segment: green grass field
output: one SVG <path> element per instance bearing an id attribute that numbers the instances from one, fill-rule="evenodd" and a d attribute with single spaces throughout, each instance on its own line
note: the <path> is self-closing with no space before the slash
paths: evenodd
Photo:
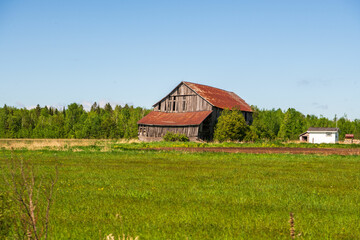
<path id="1" fill-rule="evenodd" d="M 59 179 L 56 187 L 55 200 L 51 213 L 49 239 L 102 239 L 110 233 L 117 236 L 123 233 L 147 239 L 290 239 L 289 212 L 294 212 L 296 234 L 301 233 L 300 239 L 360 239 L 360 156 L 336 156 L 273 154 L 188 153 L 115 149 L 105 153 L 89 147 L 80 152 L 68 151 L 0 151 L 1 172 L 7 171 L 5 162 L 12 159 L 32 159 L 39 174 L 50 171 L 56 162 L 59 164 Z"/>
<path id="2" fill-rule="evenodd" d="M 270 148 L 275 147 L 303 148 L 360 148 L 360 144 L 342 144 L 338 143 L 334 144 L 328 144 L 324 143 L 320 144 L 305 143 L 293 142 L 271 141 L 266 141 L 250 143 L 240 142 L 241 143 L 233 142 L 225 142 L 219 143 L 213 142 L 205 143 L 207 142 L 202 143 L 198 142 L 171 142 L 162 141 L 158 142 L 144 142 L 122 143 L 117 143 L 115 142 L 110 145 L 112 149 L 146 149 L 168 147 L 194 147 L 205 148 L 210 147 L 208 148 L 215 147 L 266 147 Z"/>

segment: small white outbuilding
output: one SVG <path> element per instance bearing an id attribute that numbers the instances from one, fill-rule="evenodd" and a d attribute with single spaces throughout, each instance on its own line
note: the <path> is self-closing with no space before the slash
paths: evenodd
<path id="1" fill-rule="evenodd" d="M 307 132 L 300 134 L 300 141 L 304 142 L 315 143 L 337 143 L 339 139 L 339 129 L 337 128 L 320 128 L 310 127 L 307 131 Z"/>

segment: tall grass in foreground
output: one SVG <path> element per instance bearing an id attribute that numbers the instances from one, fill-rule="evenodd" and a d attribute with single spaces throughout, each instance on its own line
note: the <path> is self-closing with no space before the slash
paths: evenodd
<path id="1" fill-rule="evenodd" d="M 38 174 L 32 162 L 28 160 L 19 159 L 11 157 L 12 158 L 5 159 L 8 165 L 2 168 L 6 169 L 2 173 L 2 183 L 1 190 L 3 198 L 1 202 L 1 218 L 4 218 L 5 223 L 1 223 L 2 234 L 0 237 L 5 237 L 9 235 L 13 238 L 20 239 L 32 239 L 36 240 L 48 238 L 48 234 L 50 213 L 50 209 L 53 203 L 53 199 L 54 187 L 57 181 L 58 173 L 56 165 L 55 167 L 55 171 L 47 174 L 40 173 Z M 4 207 L 10 208 L 11 214 L 3 212 Z M 2 206 L 5 201 L 6 206 Z"/>
<path id="2" fill-rule="evenodd" d="M 360 199 L 360 156 L 321 156 L 315 155 L 257 154 L 157 152 L 140 150 L 128 151 L 101 152 L 85 149 L 81 152 L 45 151 L 15 151 L 15 154 L 38 161 L 40 171 L 46 171 L 56 158 L 60 165 L 59 177 L 50 222 L 49 239 L 103 239 L 111 233 L 115 236 L 120 236 L 124 233 L 144 239 L 289 239 L 289 212 L 296 213 L 296 231 L 305 239 L 360 239 L 360 230 L 358 226 L 360 219 L 359 205 Z M 10 153 L 4 150 L 0 156 L 1 167 Z"/>

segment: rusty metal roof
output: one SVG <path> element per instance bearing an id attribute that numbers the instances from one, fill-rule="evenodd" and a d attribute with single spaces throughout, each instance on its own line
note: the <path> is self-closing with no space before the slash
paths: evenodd
<path id="1" fill-rule="evenodd" d="M 137 122 L 139 124 L 149 125 L 166 126 L 180 126 L 199 125 L 204 121 L 206 117 L 210 115 L 212 111 L 187 112 L 179 113 L 170 113 L 166 112 L 153 111 Z"/>
<path id="2" fill-rule="evenodd" d="M 189 82 L 182 82 L 189 87 L 207 101 L 212 105 L 219 108 L 224 109 L 226 108 L 231 109 L 236 108 L 242 111 L 252 112 L 251 107 L 241 98 L 237 95 L 235 93 L 224 90 L 217 88 L 212 87 L 205 85 L 198 84 Z"/>

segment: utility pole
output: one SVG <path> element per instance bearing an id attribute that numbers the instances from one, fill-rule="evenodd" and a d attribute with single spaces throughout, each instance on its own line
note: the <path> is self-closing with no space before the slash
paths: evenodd
<path id="1" fill-rule="evenodd" d="M 335 117 L 334 120 L 335 118 L 336 127 L 337 129 L 337 115 L 335 113 Z"/>

